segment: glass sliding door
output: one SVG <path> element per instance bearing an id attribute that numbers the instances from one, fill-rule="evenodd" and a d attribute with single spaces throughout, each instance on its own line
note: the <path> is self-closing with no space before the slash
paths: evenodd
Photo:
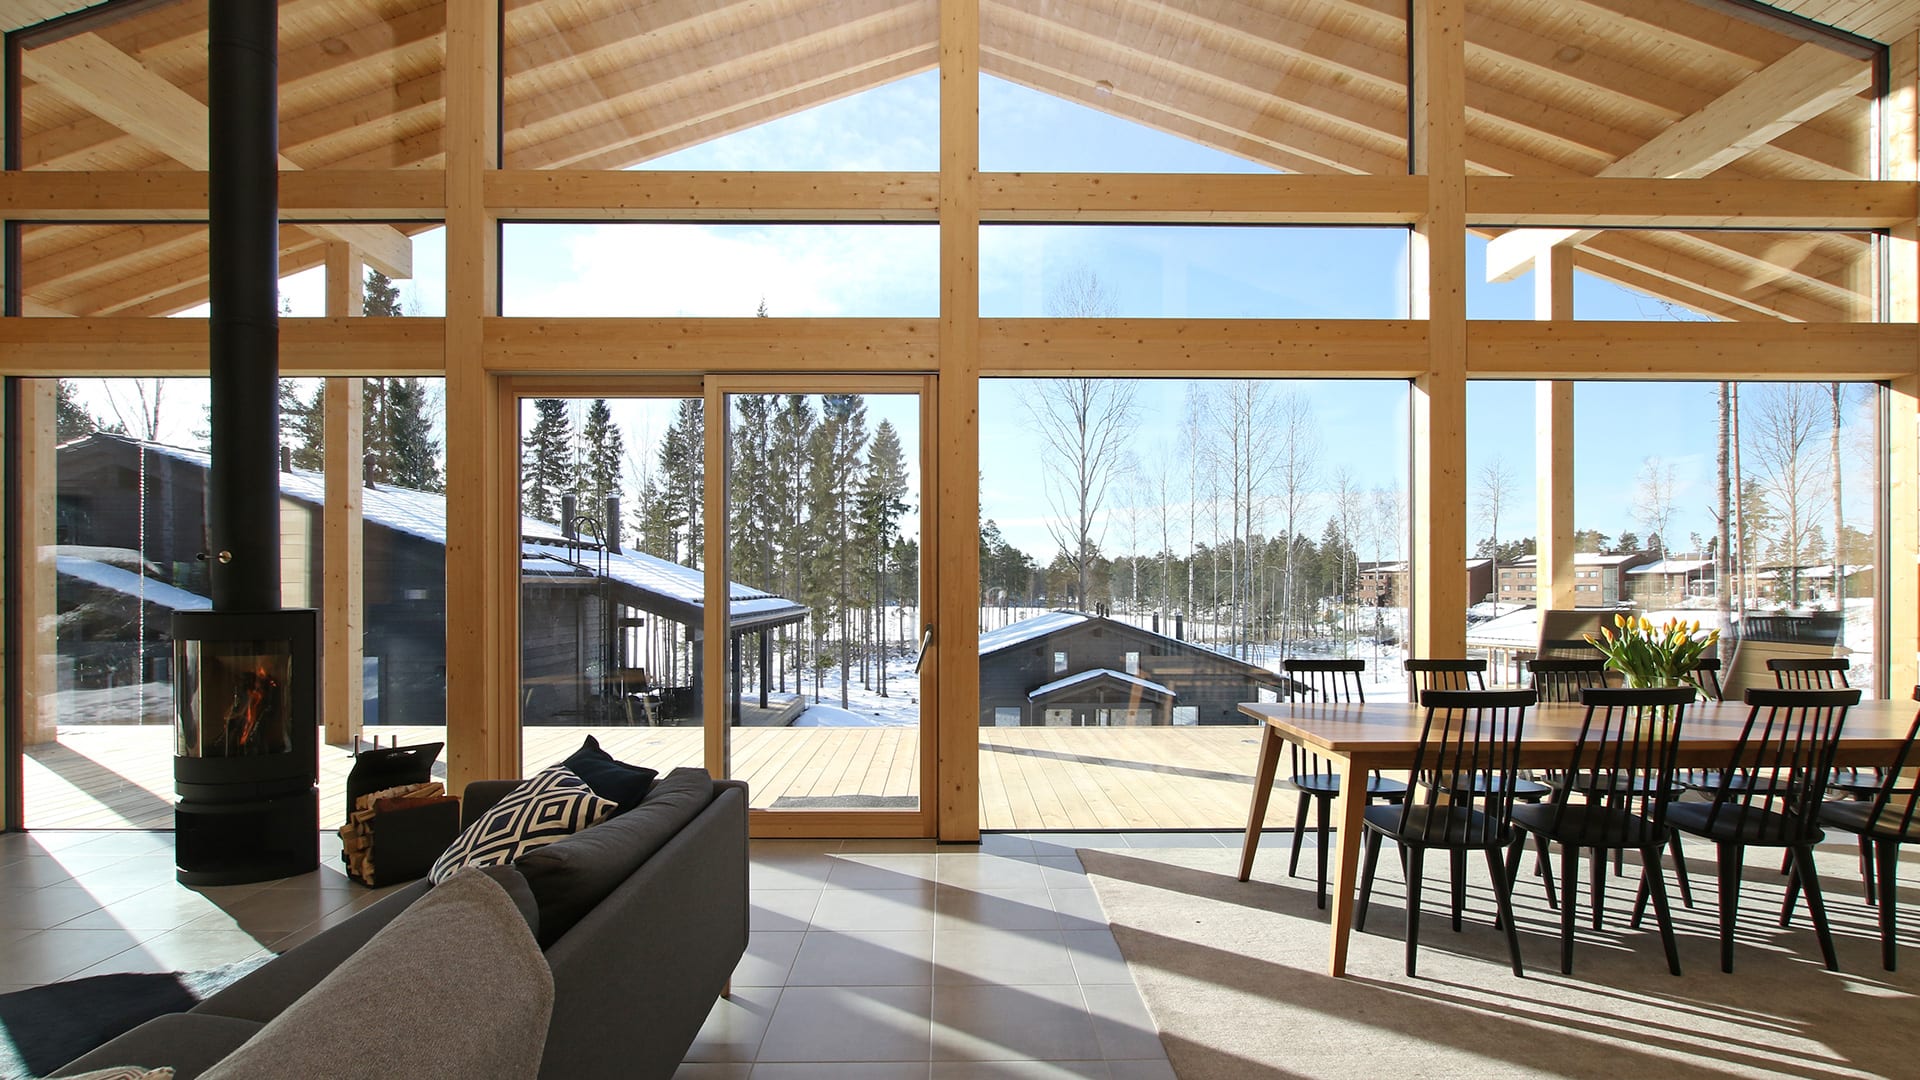
<path id="1" fill-rule="evenodd" d="M 916 658 L 930 614 L 922 602 L 924 379 L 867 379 L 709 379 L 708 407 L 726 417 L 718 439 L 726 465 L 719 520 L 724 528 L 728 609 L 724 627 L 710 622 L 707 635 L 724 635 L 719 742 L 728 775 L 750 783 L 752 808 L 777 814 L 780 834 L 871 832 L 875 834 L 931 835 L 920 792 L 933 749 L 925 731 Z"/>
<path id="2" fill-rule="evenodd" d="M 565 759 L 591 737 L 616 758 L 659 770 L 706 764 L 702 736 L 706 538 L 704 532 L 704 405 L 697 382 L 657 385 L 628 379 L 615 386 L 517 385 L 520 424 L 518 553 L 520 570 L 519 695 L 524 770 L 527 775 Z"/>

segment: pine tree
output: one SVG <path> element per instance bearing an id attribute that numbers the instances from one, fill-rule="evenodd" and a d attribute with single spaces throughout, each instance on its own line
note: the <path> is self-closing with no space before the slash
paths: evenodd
<path id="1" fill-rule="evenodd" d="M 282 379 L 279 385 L 279 402 L 283 445 L 290 450 L 292 464 L 298 468 L 319 471 L 324 469 L 325 393 L 324 380 L 317 386 L 311 399 L 302 400 L 296 380 Z"/>
<path id="2" fill-rule="evenodd" d="M 74 384 L 69 380 L 61 379 L 56 382 L 56 442 L 63 443 L 92 434 L 99 428 L 95 419 L 78 400 Z"/>
<path id="3" fill-rule="evenodd" d="M 543 398 L 535 400 L 536 422 L 523 443 L 522 472 L 522 513 L 545 522 L 559 523 L 560 494 L 572 488 L 574 469 L 572 458 L 571 422 L 562 399 Z"/>
<path id="4" fill-rule="evenodd" d="M 883 419 L 876 429 L 871 443 L 856 499 L 860 546 L 872 569 L 874 584 L 872 598 L 872 638 L 881 641 L 876 664 L 879 695 L 887 697 L 885 631 L 886 579 L 890 560 L 898 543 L 898 527 L 901 516 L 910 508 L 905 500 L 908 489 L 908 479 L 904 453 L 897 433 L 891 422 Z"/>
<path id="5" fill-rule="evenodd" d="M 382 455 L 387 480 L 397 486 L 425 492 L 440 492 L 444 487 L 437 460 L 440 442 L 433 438 L 428 384 L 419 378 L 397 378 L 387 380 Z"/>
<path id="6" fill-rule="evenodd" d="M 663 437 L 659 456 L 660 476 L 659 499 L 667 543 L 664 557 L 690 567 L 699 567 L 704 563 L 703 495 L 704 425 L 702 399 L 681 399 L 676 417 Z"/>
<path id="7" fill-rule="evenodd" d="M 841 678 L 841 707 L 849 704 L 852 584 L 853 553 L 849 549 L 854 530 L 854 498 L 861 453 L 867 440 L 864 400 L 858 395 L 830 394 L 822 397 L 822 419 L 813 436 L 813 459 L 808 486 L 809 509 L 820 541 L 816 548 L 811 592 L 820 602 L 813 604 L 817 628 L 823 615 L 831 614 L 836 625 L 838 662 Z"/>
<path id="8" fill-rule="evenodd" d="M 582 428 L 579 457 L 580 469 L 578 489 L 580 529 L 605 541 L 610 533 L 604 520 L 606 499 L 621 492 L 620 466 L 625 451 L 623 434 L 613 420 L 609 403 L 603 398 L 597 398 L 589 406 Z"/>
<path id="9" fill-rule="evenodd" d="M 363 290 L 363 315 L 371 317 L 399 317 L 403 315 L 399 299 L 399 289 L 381 271 L 369 268 Z"/>
<path id="10" fill-rule="evenodd" d="M 814 546 L 814 536 L 806 500 L 811 442 L 816 420 L 809 397 L 791 393 L 780 400 L 769 445 L 769 479 L 766 496 L 775 570 L 768 586 L 785 597 L 802 598 L 808 556 Z M 787 637 L 783 657 L 780 688 L 784 693 L 786 671 L 794 671 L 798 690 L 799 673 L 805 670 L 804 637 L 796 632 Z"/>

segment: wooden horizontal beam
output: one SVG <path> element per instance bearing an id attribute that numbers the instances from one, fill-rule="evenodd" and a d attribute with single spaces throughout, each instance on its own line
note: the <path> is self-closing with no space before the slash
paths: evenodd
<path id="1" fill-rule="evenodd" d="M 1920 367 L 1920 328 L 1914 324 L 1555 321 L 1475 321 L 1468 323 L 1468 374 L 1470 378 L 1775 380 L 1864 381 L 1913 376 Z"/>
<path id="2" fill-rule="evenodd" d="M 30 377 L 86 376 L 99 377 L 142 376 L 206 377 L 208 370 L 208 323 L 203 319 L 135 318 L 0 318 L 0 375 Z M 280 322 L 280 372 L 285 377 L 372 375 L 442 376 L 444 369 L 444 327 L 441 318 L 327 318 L 283 318 Z"/>
<path id="3" fill-rule="evenodd" d="M 1720 227 L 1858 229 L 1890 227 L 1920 217 L 1920 184 L 1904 181 L 1660 179 L 1604 178 L 1581 180 L 1468 177 L 1466 194 L 1468 225 L 1491 227 L 1565 226 L 1644 227 L 1695 229 Z"/>
<path id="4" fill-rule="evenodd" d="M 981 175 L 981 217 L 989 221 L 1340 223 L 1410 224 L 1421 214 L 1427 185 L 1422 178 L 1410 176 L 1253 175 L 1227 174 L 1174 175 L 1142 174 L 989 173 Z"/>
<path id="5" fill-rule="evenodd" d="M 1423 322 L 1381 320 L 1023 319 L 980 320 L 980 363 L 982 375 L 1014 376 L 1067 375 L 1136 375 L 1312 377 L 1319 376 L 1409 378 L 1426 370 L 1427 328 Z"/>
<path id="6" fill-rule="evenodd" d="M 659 372 L 930 372 L 936 369 L 937 322 L 932 319 L 917 320 L 840 318 L 816 319 L 746 318 L 653 319 L 604 318 L 493 318 L 485 320 L 484 362 L 489 372 L 523 374 L 565 372 L 592 374 Z"/>
<path id="7" fill-rule="evenodd" d="M 937 217 L 938 173 L 829 172 L 773 172 L 731 173 L 557 170 L 514 170 L 487 173 L 484 182 L 488 208 L 503 219 L 526 219 L 585 217 L 595 220 L 670 219 L 679 220 L 933 221 Z"/>
<path id="8" fill-rule="evenodd" d="M 93 172 L 26 171 L 0 173 L 0 216 L 18 220 L 59 221 L 111 220 L 118 221 L 207 220 L 208 174 L 199 171 L 169 170 L 165 171 Z M 439 170 L 321 170 L 279 173 L 279 202 L 283 218 L 310 221 L 385 221 L 438 220 L 444 217 L 444 176 Z"/>

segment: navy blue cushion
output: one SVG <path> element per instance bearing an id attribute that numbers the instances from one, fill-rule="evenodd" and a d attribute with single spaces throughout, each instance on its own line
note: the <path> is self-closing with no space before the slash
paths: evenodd
<path id="1" fill-rule="evenodd" d="M 617 803 L 616 815 L 637 807 L 651 789 L 658 772 L 654 770 L 618 761 L 601 748 L 594 736 L 588 734 L 581 748 L 560 764 L 585 781 L 595 794 Z"/>

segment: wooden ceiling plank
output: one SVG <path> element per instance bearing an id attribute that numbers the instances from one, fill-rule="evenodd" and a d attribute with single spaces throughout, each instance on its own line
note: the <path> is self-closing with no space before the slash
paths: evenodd
<path id="1" fill-rule="evenodd" d="M 618 115 L 539 142 L 517 140 L 525 132 L 508 132 L 508 164 L 515 168 L 613 168 L 647 159 L 633 155 L 630 148 L 643 143 L 666 141 L 664 137 L 715 119 L 765 106 L 758 123 L 933 68 L 938 51 L 931 41 L 922 46 L 908 46 L 896 53 L 871 57 L 847 70 L 821 61 L 805 77 L 772 89 L 728 99 L 711 98 L 668 100 L 644 116 Z"/>
<path id="2" fill-rule="evenodd" d="M 1599 173 L 1601 177 L 1693 178 L 1705 176 L 1810 117 L 1861 91 L 1872 74 L 1865 64 L 1819 45 L 1805 44 L 1750 78 Z M 1543 248 L 1579 244 L 1595 235 L 1594 230 L 1517 230 L 1490 241 L 1487 253 L 1487 281 L 1507 282 L 1526 272 Z"/>
<path id="3" fill-rule="evenodd" d="M 189 168 L 204 171 L 209 165 L 207 108 L 203 103 L 99 36 L 87 32 L 25 52 L 23 63 L 33 78 Z M 375 225 L 313 225 L 312 232 L 354 245 L 371 264 L 393 278 L 411 278 L 411 241 L 393 229 Z M 299 166 L 280 154 L 280 168 L 295 171 Z"/>

